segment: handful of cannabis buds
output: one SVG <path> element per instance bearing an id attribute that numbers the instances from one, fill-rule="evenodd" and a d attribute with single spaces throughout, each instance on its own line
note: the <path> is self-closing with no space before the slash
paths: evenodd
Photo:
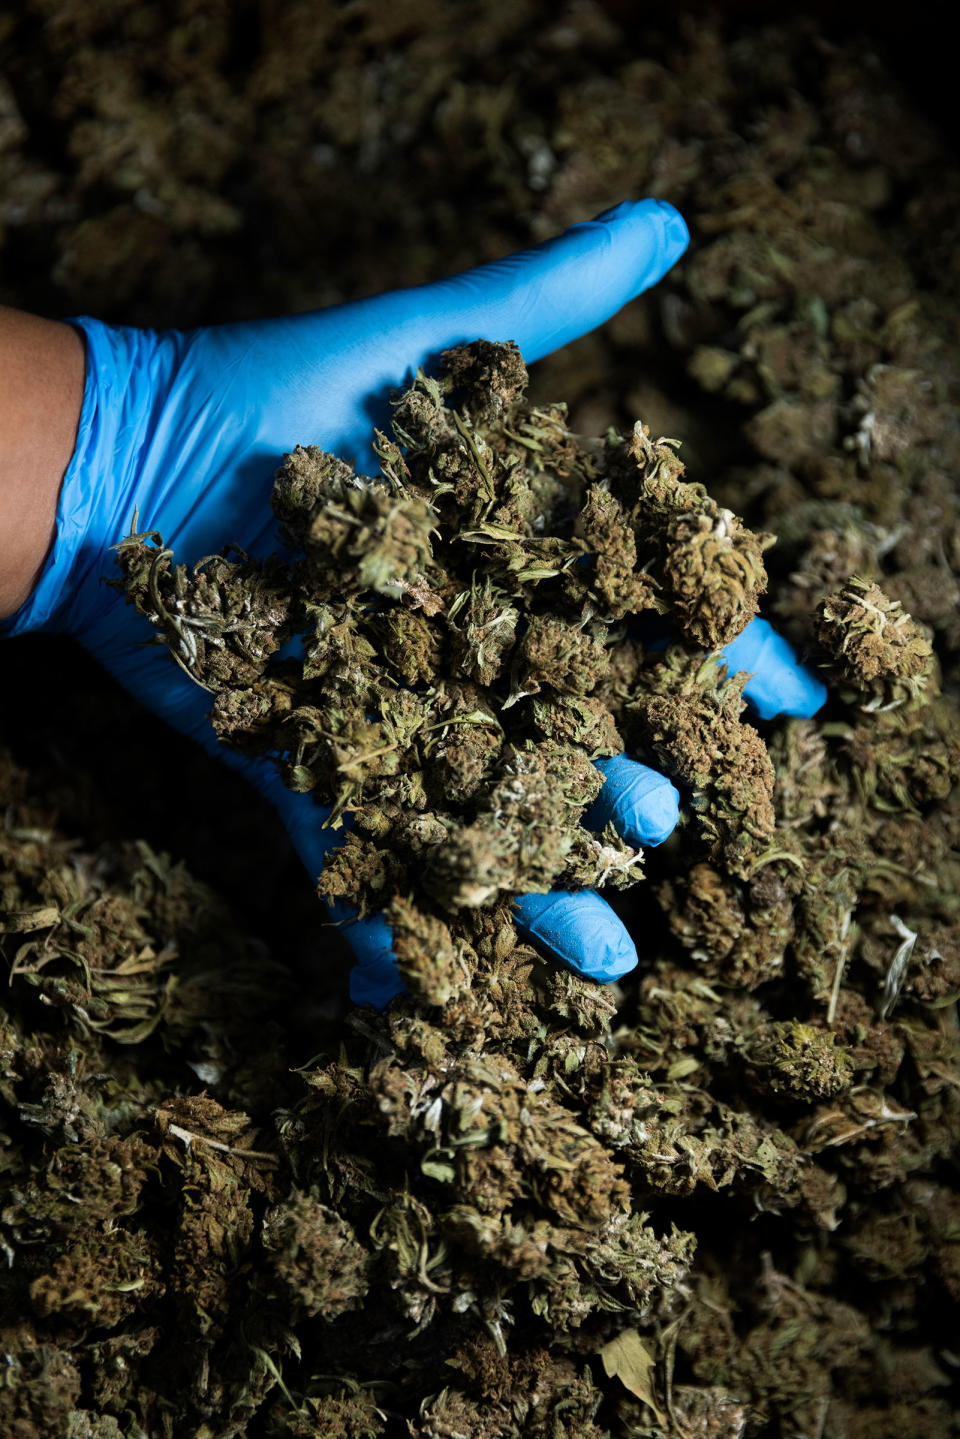
<path id="1" fill-rule="evenodd" d="M 231 547 L 187 572 L 156 532 L 132 533 L 117 547 L 127 598 L 157 629 L 179 664 L 214 696 L 211 720 L 222 743 L 275 761 L 287 785 L 331 806 L 331 825 L 351 813 L 354 827 L 324 869 L 319 891 L 369 912 L 404 894 L 441 917 L 550 887 L 624 887 L 640 878 L 641 856 L 612 829 L 594 834 L 580 822 L 604 782 L 591 760 L 624 752 L 623 708 L 633 700 L 641 647 L 630 626 L 643 611 L 670 615 L 683 639 L 708 651 L 731 641 L 752 618 L 767 581 L 761 554 L 774 537 L 750 532 L 684 476 L 674 439 L 653 440 L 639 422 L 631 435 L 584 441 L 567 430 L 565 406 L 533 407 L 525 398 L 528 374 L 516 345 L 482 341 L 445 352 L 439 380 L 422 374 L 393 404 L 392 439 L 377 431 L 378 478 L 358 477 L 345 462 L 315 447 L 293 449 L 277 471 L 271 502 L 291 557 L 255 561 Z M 302 636 L 303 658 L 276 657 L 294 635 Z"/>

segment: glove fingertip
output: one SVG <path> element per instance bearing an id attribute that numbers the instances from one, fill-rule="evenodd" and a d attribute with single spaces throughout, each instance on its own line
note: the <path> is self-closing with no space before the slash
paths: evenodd
<path id="1" fill-rule="evenodd" d="M 826 701 L 828 692 L 822 681 L 798 664 L 792 672 L 780 671 L 774 684 L 768 677 L 756 676 L 746 683 L 743 694 L 759 718 L 767 720 L 782 716 L 804 718 L 809 718 L 816 714 Z"/>
<path id="2" fill-rule="evenodd" d="M 742 692 L 758 717 L 766 721 L 782 715 L 809 718 L 826 702 L 827 690 L 822 681 L 801 663 L 791 644 L 764 619 L 754 618 L 738 637 L 720 650 L 718 656 L 731 674 L 742 671 L 751 672 Z"/>
<path id="3" fill-rule="evenodd" d="M 635 945 L 618 920 L 619 932 L 614 932 L 611 926 L 608 932 L 592 936 L 592 950 L 583 956 L 583 961 L 573 966 L 583 975 L 602 983 L 609 983 L 619 979 L 637 967 L 638 955 Z"/>
<path id="4" fill-rule="evenodd" d="M 355 956 L 357 962 L 351 972 L 349 982 L 350 997 L 356 1003 L 371 1005 L 381 1011 L 395 996 L 408 991 L 399 973 L 397 959 L 392 950 L 392 930 L 383 915 L 377 914 L 365 919 L 357 919 L 343 926 L 342 932 Z"/>
<path id="5" fill-rule="evenodd" d="M 577 973 L 600 982 L 612 982 L 635 968 L 638 962 L 637 951 L 623 924 L 605 902 L 594 891 L 553 891 L 546 895 L 533 894 L 520 897 L 515 903 L 518 927 L 546 953 Z"/>
<path id="6" fill-rule="evenodd" d="M 608 225 L 643 242 L 647 241 L 652 233 L 658 236 L 660 242 L 649 254 L 643 276 L 643 288 L 655 283 L 673 266 L 686 250 L 690 237 L 687 225 L 679 211 L 669 202 L 652 198 L 646 198 L 639 201 L 626 201 L 609 208 L 595 217 L 594 222 Z"/>
<path id="7" fill-rule="evenodd" d="M 669 263 L 673 264 L 683 253 L 689 244 L 690 238 L 689 228 L 680 212 L 668 202 L 657 199 L 656 203 L 663 217 L 667 252 L 672 256 Z"/>
<path id="8" fill-rule="evenodd" d="M 625 755 L 595 761 L 596 766 L 605 776 L 605 785 L 583 819 L 589 829 L 602 830 L 611 821 L 621 836 L 630 844 L 642 847 L 655 847 L 665 841 L 673 831 L 678 821 L 680 800 L 679 791 L 665 775 Z"/>
<path id="9" fill-rule="evenodd" d="M 663 783 L 645 797 L 642 819 L 635 827 L 635 832 L 640 844 L 649 847 L 656 847 L 664 842 L 673 832 L 679 820 L 680 797 L 677 788 L 663 776 Z M 624 830 L 625 837 L 630 840 L 633 836 Z"/>

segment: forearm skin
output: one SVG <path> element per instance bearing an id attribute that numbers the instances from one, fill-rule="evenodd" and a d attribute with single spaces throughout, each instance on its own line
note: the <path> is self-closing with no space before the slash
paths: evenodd
<path id="1" fill-rule="evenodd" d="M 83 397 L 85 370 L 84 341 L 74 327 L 0 306 L 0 620 L 13 614 L 30 597 L 53 541 L 60 486 L 74 450 Z"/>

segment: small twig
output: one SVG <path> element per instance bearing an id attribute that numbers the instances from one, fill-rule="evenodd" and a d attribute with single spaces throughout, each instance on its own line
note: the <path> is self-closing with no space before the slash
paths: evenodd
<path id="1" fill-rule="evenodd" d="M 214 1140 L 192 1132 L 170 1121 L 167 1125 L 167 1131 L 175 1137 L 181 1140 L 189 1150 L 195 1140 L 214 1149 L 237 1157 L 264 1160 L 274 1164 L 279 1162 L 278 1156 L 265 1152 L 235 1148 L 221 1141 Z"/>

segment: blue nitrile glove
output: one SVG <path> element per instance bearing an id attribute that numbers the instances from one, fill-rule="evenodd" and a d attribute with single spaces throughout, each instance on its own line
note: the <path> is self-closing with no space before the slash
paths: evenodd
<path id="1" fill-rule="evenodd" d="M 751 675 L 744 687 L 743 694 L 758 717 L 765 720 L 781 715 L 808 717 L 816 713 L 825 701 L 828 692 L 822 681 L 799 663 L 788 641 L 776 632 L 768 621 L 755 617 L 737 637 L 718 652 L 730 675 L 746 671 Z"/>
<path id="2" fill-rule="evenodd" d="M 410 382 L 417 365 L 429 367 L 441 350 L 479 338 L 515 341 L 530 363 L 596 326 L 661 277 L 683 252 L 688 238 L 683 220 L 669 204 L 648 200 L 624 204 L 535 248 L 442 281 L 302 315 L 180 332 L 111 327 L 86 317 L 71 321 L 86 338 L 86 379 L 77 443 L 61 489 L 54 544 L 32 596 L 0 633 L 43 630 L 74 635 L 135 697 L 249 778 L 276 805 L 312 877 L 343 832 L 322 829 L 326 812 L 310 798 L 287 791 L 272 765 L 236 755 L 218 745 L 208 721 L 209 695 L 181 672 L 161 648 L 143 645 L 145 626 L 119 592 L 100 583 L 117 572 L 110 550 L 129 530 L 135 508 L 140 528 L 158 529 L 180 562 L 192 564 L 233 540 L 256 558 L 279 549 L 269 495 L 279 458 L 295 444 L 313 444 L 355 461 L 359 472 L 377 473 L 370 442 L 373 425 L 387 428 L 389 391 Z M 532 896 L 519 902 L 520 925 L 546 949 L 581 971 L 609 980 L 634 967 L 637 952 L 618 919 L 597 894 Z M 662 833 L 676 816 L 675 791 L 666 779 L 625 759 L 613 763 L 603 800 L 627 837 Z M 353 999 L 382 1005 L 401 990 L 386 922 L 380 916 L 346 923 L 344 931 L 359 961 L 350 980 Z M 766 680 L 771 696 L 797 672 L 793 657 L 772 653 Z"/>

